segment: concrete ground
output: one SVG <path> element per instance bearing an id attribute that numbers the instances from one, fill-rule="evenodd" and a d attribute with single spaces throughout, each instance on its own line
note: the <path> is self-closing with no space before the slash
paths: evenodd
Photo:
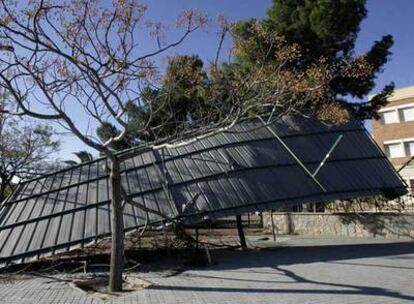
<path id="1" fill-rule="evenodd" d="M 246 252 L 223 250 L 212 251 L 212 255 L 218 264 L 202 269 L 194 269 L 176 273 L 169 271 L 138 273 L 140 277 L 154 284 L 148 288 L 113 298 L 109 303 L 143 303 L 147 304 L 194 303 L 238 303 L 402 303 L 414 303 L 414 241 L 390 240 L 304 237 L 279 237 L 276 245 L 270 241 L 260 241 L 257 236 L 249 239 L 253 245 L 267 248 L 259 250 L 251 250 Z M 103 303 L 102 301 L 70 286 L 67 281 L 55 277 L 31 277 L 21 280 L 3 280 L 0 284 L 0 303 L 15 304 L 38 303 L 46 304 L 53 303 Z"/>

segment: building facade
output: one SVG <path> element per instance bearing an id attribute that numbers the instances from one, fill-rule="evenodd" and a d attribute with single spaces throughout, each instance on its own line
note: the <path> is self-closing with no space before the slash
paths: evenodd
<path id="1" fill-rule="evenodd" d="M 373 121 L 373 134 L 374 138 L 377 143 L 385 153 L 395 167 L 406 182 L 411 193 L 414 194 L 414 105 L 414 86 L 397 89 L 389 99 L 389 104 L 379 111 L 381 119 Z"/>

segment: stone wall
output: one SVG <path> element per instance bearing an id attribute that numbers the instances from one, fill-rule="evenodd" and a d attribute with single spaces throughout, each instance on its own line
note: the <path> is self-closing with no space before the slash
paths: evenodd
<path id="1" fill-rule="evenodd" d="M 395 237 L 414 238 L 414 214 L 380 213 L 306 213 L 274 212 L 272 216 L 276 234 L 322 235 L 333 236 L 366 237 L 372 237 L 395 238 Z M 265 232 L 272 233 L 272 223 L 270 213 L 263 213 L 263 223 Z"/>

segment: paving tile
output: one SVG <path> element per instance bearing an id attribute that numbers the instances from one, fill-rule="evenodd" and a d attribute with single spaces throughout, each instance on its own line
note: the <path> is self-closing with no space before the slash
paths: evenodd
<path id="1" fill-rule="evenodd" d="M 108 303 L 119 304 L 141 303 L 146 304 L 208 304 L 212 303 L 229 304 L 256 303 L 303 303 L 307 304 L 326 303 L 346 304 L 367 303 L 381 304 L 390 303 L 414 303 L 414 242 L 362 240 L 329 240 L 316 238 L 312 241 L 300 242 L 300 238 L 293 238 L 286 243 L 292 246 L 279 250 L 268 250 L 243 252 L 229 251 L 213 252 L 213 257 L 219 260 L 218 264 L 207 268 L 189 270 L 174 276 L 164 276 L 160 273 L 147 273 L 143 276 L 155 284 L 149 288 L 128 294 L 122 297 L 114 298 Z M 88 304 L 102 303 L 101 301 L 73 288 L 58 278 L 33 277 L 32 279 L 0 283 L 0 303 L 15 304 L 28 304 L 32 303 L 53 304 L 59 303 Z"/>

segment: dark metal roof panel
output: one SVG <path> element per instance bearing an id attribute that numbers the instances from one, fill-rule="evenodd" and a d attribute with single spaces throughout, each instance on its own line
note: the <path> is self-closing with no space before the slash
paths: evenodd
<path id="1" fill-rule="evenodd" d="M 244 121 L 227 132 L 214 135 L 177 148 L 147 151 L 126 159 L 122 165 L 122 184 L 134 201 L 169 217 L 180 219 L 183 223 L 197 222 L 205 219 L 232 215 L 245 212 L 272 209 L 299 203 L 324 201 L 382 194 L 390 188 L 399 189 L 402 194 L 404 186 L 399 176 L 359 123 L 355 122 L 340 126 L 327 126 L 315 120 L 289 116 L 272 125 L 270 131 L 257 120 Z M 60 252 L 86 245 L 110 234 L 110 188 L 108 184 L 108 176 L 105 170 L 106 158 L 94 161 L 26 182 L 20 185 L 10 199 L 2 205 L 0 213 L 0 262 L 18 262 Z M 124 227 L 129 231 L 145 224 L 147 217 L 145 211 L 126 203 L 124 210 Z M 325 191 L 318 185 L 292 156 L 283 144 L 277 140 L 272 132 L 276 133 L 303 163 L 310 172 L 314 172 L 339 136 L 344 136 L 316 176 Z M 148 217 L 151 224 L 162 222 L 161 216 L 150 213 Z"/>

